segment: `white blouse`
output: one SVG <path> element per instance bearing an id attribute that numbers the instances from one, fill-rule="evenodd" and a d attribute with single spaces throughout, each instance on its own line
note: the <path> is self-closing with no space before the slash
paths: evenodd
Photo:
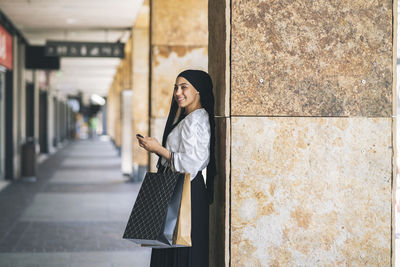
<path id="1" fill-rule="evenodd" d="M 202 171 L 208 164 L 210 159 L 210 137 L 211 133 L 210 131 L 209 116 L 207 112 L 204 108 L 194 110 L 190 113 L 181 121 L 175 127 L 170 133 L 167 138 L 166 147 L 169 151 L 174 152 L 174 156 L 173 161 L 176 172 L 189 173 L 192 181 L 196 176 L 198 171 Z M 169 162 L 164 158 L 162 158 L 160 163 L 164 166 L 169 166 Z"/>

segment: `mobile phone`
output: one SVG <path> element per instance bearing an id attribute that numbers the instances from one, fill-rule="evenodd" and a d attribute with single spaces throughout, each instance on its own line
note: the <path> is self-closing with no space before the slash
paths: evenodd
<path id="1" fill-rule="evenodd" d="M 143 138 L 145 137 L 140 134 L 136 134 L 137 137 Z"/>

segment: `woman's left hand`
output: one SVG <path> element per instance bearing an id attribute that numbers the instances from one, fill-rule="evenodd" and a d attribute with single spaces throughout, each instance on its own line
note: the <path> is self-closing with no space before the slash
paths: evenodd
<path id="1" fill-rule="evenodd" d="M 160 143 L 157 140 L 157 139 L 150 137 L 146 137 L 140 138 L 142 137 L 137 137 L 137 138 L 139 142 L 139 146 L 144 148 L 146 150 L 153 153 L 158 153 L 160 148 L 162 147 Z"/>

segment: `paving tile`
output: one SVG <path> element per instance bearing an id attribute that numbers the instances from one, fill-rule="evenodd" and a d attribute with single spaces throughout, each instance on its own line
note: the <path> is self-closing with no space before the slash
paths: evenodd
<path id="1" fill-rule="evenodd" d="M 122 236 L 126 226 L 126 222 L 19 222 L 12 232 L 0 242 L 0 252 L 69 252 L 92 251 L 128 251 L 137 249 L 136 245 L 130 241 L 122 239 Z"/>
<path id="2" fill-rule="evenodd" d="M 9 182 L 7 181 L 0 181 L 0 191 L 6 187 L 8 184 L 9 186 Z"/>
<path id="3" fill-rule="evenodd" d="M 89 183 L 93 184 L 93 183 L 97 184 L 112 183 L 121 183 L 125 182 L 129 179 L 121 174 L 119 170 L 112 169 L 104 170 L 90 170 L 92 169 L 86 170 L 76 169 L 72 170 L 66 169 L 68 170 L 59 170 L 55 172 L 50 181 L 50 182 L 55 183 L 81 183 L 85 184 Z"/>
<path id="4" fill-rule="evenodd" d="M 109 267 L 113 266 L 118 267 L 142 267 L 149 266 L 150 258 L 150 249 L 136 249 L 138 250 L 128 252 L 124 251 L 120 252 L 77 252 L 71 253 L 67 252 L 61 253 L 0 253 L 0 266 L 5 267 L 26 267 L 30 266 L 45 267 L 49 266 L 54 267 L 91 267 L 89 266 L 100 267 L 105 266 Z"/>
<path id="5" fill-rule="evenodd" d="M 149 266 L 150 249 L 141 248 L 129 241 L 121 238 L 137 194 L 140 188 L 140 183 L 129 183 L 127 178 L 121 174 L 119 153 L 110 142 L 94 141 L 71 142 L 39 164 L 37 174 L 37 183 L 27 183 L 17 179 L 0 191 L 0 266 L 38 266 L 42 267 L 51 266 L 97 266 L 138 266 L 142 267 Z"/>
<path id="6" fill-rule="evenodd" d="M 64 166 L 90 166 L 94 166 L 94 167 L 106 165 L 107 166 L 111 165 L 112 166 L 119 165 L 120 163 L 120 159 L 118 158 L 97 158 L 87 157 L 85 158 L 69 158 L 63 161 L 61 165 Z"/>
<path id="7" fill-rule="evenodd" d="M 37 193 L 32 202 L 22 215 L 20 220 L 27 221 L 126 221 L 132 208 L 137 194 L 123 193 L 88 193 L 84 194 L 78 193 Z"/>
<path id="8" fill-rule="evenodd" d="M 98 183 L 85 183 L 84 181 L 80 182 L 75 182 L 70 181 L 66 182 L 58 181 L 51 180 L 46 186 L 43 190 L 43 192 L 48 192 L 71 193 L 86 193 L 95 192 L 118 193 L 124 193 L 124 192 L 128 193 L 137 194 L 140 188 L 141 183 L 137 182 L 133 183 L 126 180 L 124 182 Z"/>

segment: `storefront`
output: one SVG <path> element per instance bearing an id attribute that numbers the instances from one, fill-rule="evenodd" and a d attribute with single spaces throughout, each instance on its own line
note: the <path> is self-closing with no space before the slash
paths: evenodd
<path id="1" fill-rule="evenodd" d="M 3 180 L 5 177 L 5 165 L 6 161 L 5 157 L 6 151 L 5 146 L 6 142 L 5 138 L 7 134 L 6 131 L 5 105 L 6 93 L 6 77 L 7 73 L 12 71 L 13 64 L 12 63 L 13 61 L 12 56 L 13 58 L 12 47 L 13 47 L 12 40 L 12 36 L 0 25 L 0 180 Z"/>

